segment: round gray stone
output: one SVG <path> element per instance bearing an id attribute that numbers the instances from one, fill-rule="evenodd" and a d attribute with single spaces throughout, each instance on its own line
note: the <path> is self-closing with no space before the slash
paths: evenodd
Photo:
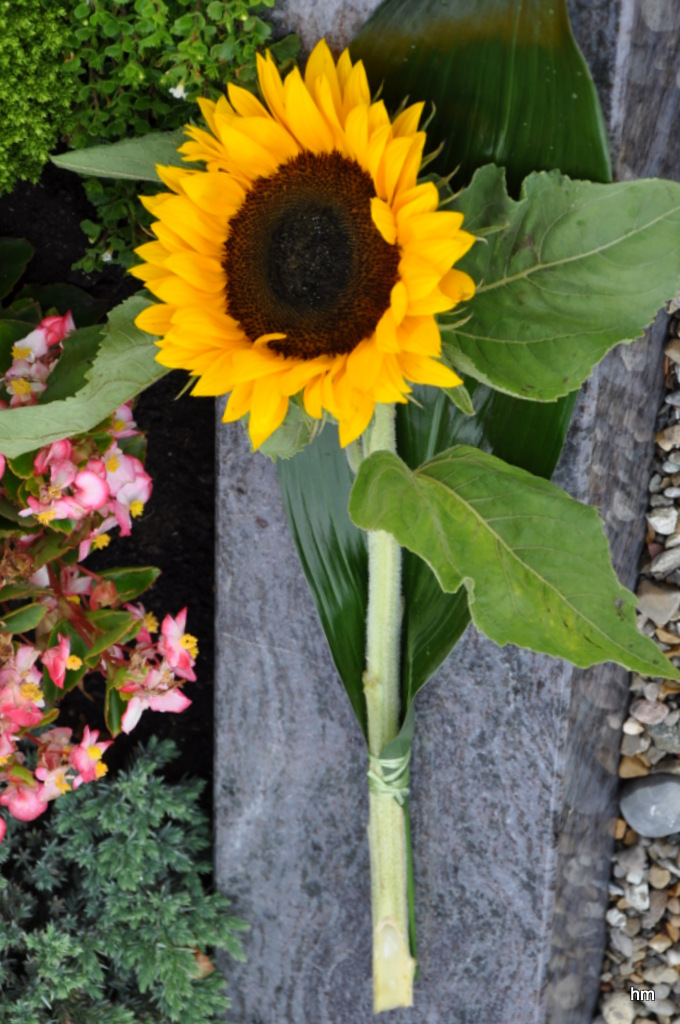
<path id="1" fill-rule="evenodd" d="M 649 776 L 629 780 L 623 785 L 620 800 L 620 805 L 623 816 L 630 826 L 641 836 L 655 838 L 663 837 L 680 831 L 680 777 L 673 775 L 656 774 Z"/>

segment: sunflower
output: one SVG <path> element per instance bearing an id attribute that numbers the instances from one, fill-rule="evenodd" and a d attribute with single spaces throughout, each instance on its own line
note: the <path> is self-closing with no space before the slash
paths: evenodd
<path id="1" fill-rule="evenodd" d="M 135 321 L 141 329 L 160 336 L 157 360 L 166 367 L 187 369 L 197 377 L 193 395 L 230 394 L 223 419 L 231 422 L 249 413 L 249 433 L 256 449 L 283 423 L 291 397 L 301 393 L 306 411 L 317 420 L 326 411 L 336 418 L 343 447 L 358 437 L 370 423 L 376 403 L 406 402 L 411 383 L 450 387 L 462 382 L 440 361 L 441 339 L 435 316 L 474 295 L 471 277 L 451 267 L 471 246 L 475 237 L 461 229 L 462 214 L 437 210 L 440 195 L 432 182 L 417 183 L 426 133 L 417 130 L 424 104 L 410 105 L 391 121 L 383 102 L 372 102 L 364 67 L 344 52 L 336 64 L 324 40 L 311 53 L 303 78 L 297 67 L 282 80 L 270 55 L 258 58 L 259 85 L 265 104 L 243 88 L 229 84 L 228 99 L 198 100 L 209 131 L 188 126 L 189 140 L 179 149 L 185 160 L 205 163 L 205 170 L 158 166 L 158 174 L 170 192 L 141 200 L 157 219 L 151 228 L 157 238 L 135 250 L 144 263 L 131 270 L 161 302 L 144 310 Z"/>

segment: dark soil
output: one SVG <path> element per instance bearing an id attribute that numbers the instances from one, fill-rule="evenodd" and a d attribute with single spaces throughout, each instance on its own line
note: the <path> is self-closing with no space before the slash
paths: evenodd
<path id="1" fill-rule="evenodd" d="M 188 606 L 187 630 L 198 638 L 197 683 L 186 683 L 185 693 L 194 703 L 183 714 L 164 714 L 146 711 L 132 735 L 119 737 L 105 758 L 112 769 L 125 762 L 136 745 L 153 734 L 174 739 L 181 753 L 170 775 L 192 774 L 209 781 L 212 776 L 213 734 L 214 510 L 214 403 L 186 395 L 175 401 L 187 378 L 180 370 L 168 375 L 141 395 L 134 410 L 138 426 L 148 432 L 147 468 L 154 482 L 153 494 L 141 519 L 135 520 L 130 538 L 113 540 L 106 550 L 90 557 L 87 564 L 93 568 L 117 565 L 156 565 L 163 573 L 142 601 L 161 621 L 166 612 L 174 615 Z M 81 287 L 106 303 L 109 310 L 138 289 L 140 284 L 118 267 L 108 266 L 103 273 L 86 275 L 70 268 L 83 254 L 87 240 L 79 227 L 80 220 L 97 218 L 77 176 L 48 164 L 38 184 L 21 183 L 12 194 L 0 197 L 0 237 L 26 238 L 36 249 L 22 283 L 52 284 L 64 282 Z M 78 732 L 84 724 L 103 729 L 101 688 L 96 681 L 85 683 L 89 698 L 76 692 L 65 700 L 59 724 L 69 724 Z M 210 794 L 206 790 L 204 804 L 209 810 Z"/>

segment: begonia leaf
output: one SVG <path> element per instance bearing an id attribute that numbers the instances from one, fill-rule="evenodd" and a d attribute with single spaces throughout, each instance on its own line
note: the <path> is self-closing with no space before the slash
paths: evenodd
<path id="1" fill-rule="evenodd" d="M 116 568 L 101 570 L 98 574 L 102 579 L 110 581 L 115 584 L 118 602 L 130 602 L 148 590 L 160 574 L 160 570 L 154 567 L 134 567 L 132 568 Z"/>
<path id="2" fill-rule="evenodd" d="M 0 298 L 3 298 L 10 293 L 22 276 L 28 263 L 33 255 L 35 249 L 26 239 L 0 238 Z"/>
<path id="3" fill-rule="evenodd" d="M 0 630 L 4 632 L 23 633 L 35 628 L 43 619 L 47 611 L 47 606 L 38 602 L 32 602 L 4 614 L 0 614 Z M 3 601 L 6 595 L 2 594 Z"/>
<path id="4" fill-rule="evenodd" d="M 679 678 L 680 673 L 650 639 L 637 632 L 634 595 L 620 584 L 612 567 L 603 525 L 595 509 L 576 501 L 553 484 L 472 447 L 462 445 L 446 450 L 413 472 L 394 453 L 378 452 L 362 463 L 352 491 L 349 508 L 353 521 L 364 530 L 388 530 L 403 546 L 428 562 L 443 589 L 452 594 L 465 587 L 473 623 L 489 638 L 502 645 L 510 643 L 568 660 L 581 667 L 613 660 L 645 675 Z"/>

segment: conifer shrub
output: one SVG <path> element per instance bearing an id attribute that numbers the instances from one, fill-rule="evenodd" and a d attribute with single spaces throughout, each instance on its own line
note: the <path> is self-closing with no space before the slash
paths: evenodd
<path id="1" fill-rule="evenodd" d="M 36 181 L 50 153 L 71 123 L 71 109 L 75 99 L 78 84 L 76 78 L 65 70 L 66 53 L 72 30 L 67 15 L 68 4 L 47 0 L 0 0 L 0 110 L 2 114 L 2 130 L 0 134 L 0 195 L 12 190 L 18 180 L 25 179 Z"/>
<path id="2" fill-rule="evenodd" d="M 179 1021 L 203 1024 L 223 1019 L 228 1005 L 224 979 L 214 970 L 208 951 L 213 947 L 226 950 L 237 960 L 245 959 L 238 933 L 248 926 L 227 914 L 229 900 L 207 890 L 202 879 L 212 868 L 204 853 L 210 846 L 209 824 L 197 801 L 204 783 L 193 779 L 170 785 L 163 780 L 162 769 L 178 752 L 173 742 L 152 739 L 129 770 L 63 796 L 45 817 L 28 826 L 10 819 L 0 855 L 0 1024 L 174 1024 Z"/>

